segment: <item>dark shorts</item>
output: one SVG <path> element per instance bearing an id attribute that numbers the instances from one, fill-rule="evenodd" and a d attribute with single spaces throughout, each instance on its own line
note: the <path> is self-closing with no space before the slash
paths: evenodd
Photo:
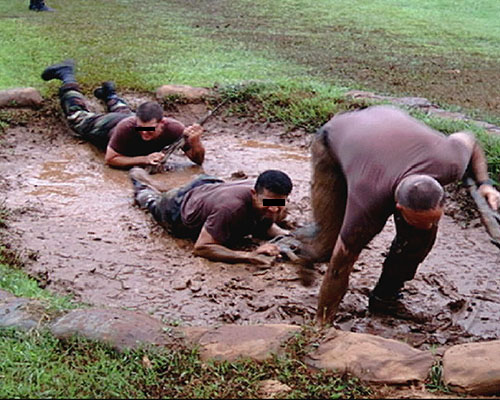
<path id="1" fill-rule="evenodd" d="M 181 215 L 181 207 L 186 194 L 191 190 L 201 185 L 210 184 L 223 183 L 224 181 L 218 178 L 204 174 L 202 174 L 197 176 L 194 180 L 182 187 L 170 190 L 161 194 L 153 201 L 148 203 L 147 207 L 153 216 L 159 223 L 176 236 L 192 236 L 198 233 L 188 229 L 183 225 Z"/>

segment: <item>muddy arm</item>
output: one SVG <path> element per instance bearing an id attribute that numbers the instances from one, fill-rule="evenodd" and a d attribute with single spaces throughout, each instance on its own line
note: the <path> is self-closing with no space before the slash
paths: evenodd
<path id="1" fill-rule="evenodd" d="M 136 156 L 132 157 L 126 156 L 116 152 L 109 145 L 106 150 L 105 159 L 105 164 L 115 167 L 122 168 L 135 166 L 139 165 L 144 166 L 148 165 L 152 165 L 156 163 L 161 159 L 162 155 L 161 153 L 152 153 L 148 155 L 144 156 Z"/>
<path id="2" fill-rule="evenodd" d="M 189 149 L 185 151 L 186 156 L 192 161 L 197 164 L 200 165 L 203 163 L 205 154 L 205 149 L 203 146 L 199 137 L 196 138 L 190 139 L 187 140 L 187 141 L 190 147 Z"/>
<path id="3" fill-rule="evenodd" d="M 500 203 L 500 194 L 492 185 L 488 175 L 487 162 L 484 152 L 479 143 L 472 134 L 464 132 L 458 132 L 450 135 L 450 139 L 454 140 L 458 140 L 465 144 L 470 152 L 471 156 L 469 161 L 468 170 L 472 172 L 474 178 L 478 186 L 478 193 L 485 198 L 489 205 L 494 210 L 498 210 Z"/>
<path id="4" fill-rule="evenodd" d="M 208 233 L 204 227 L 203 227 L 197 240 L 194 247 L 194 254 L 197 256 L 203 257 L 213 261 L 219 261 L 229 263 L 237 263 L 242 262 L 246 263 L 270 265 L 272 260 L 258 254 L 249 252 L 232 250 L 220 244 Z"/>
<path id="5" fill-rule="evenodd" d="M 349 275 L 355 262 L 360 253 L 353 253 L 346 248 L 340 236 L 336 243 L 330 263 L 322 283 L 320 291 L 316 320 L 321 324 L 331 323 L 335 317 L 338 307 L 348 288 Z"/>

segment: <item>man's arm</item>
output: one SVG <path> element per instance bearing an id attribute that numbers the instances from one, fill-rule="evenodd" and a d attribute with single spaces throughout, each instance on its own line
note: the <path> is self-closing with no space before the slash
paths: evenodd
<path id="1" fill-rule="evenodd" d="M 321 286 L 316 317 L 317 322 L 321 324 L 332 323 L 339 305 L 347 290 L 348 286 L 349 276 L 353 266 L 359 255 L 359 253 L 352 252 L 348 250 L 339 235 L 336 242 L 329 266 L 324 278 Z"/>
<path id="2" fill-rule="evenodd" d="M 207 231 L 204 226 L 194 246 L 194 254 L 197 256 L 203 257 L 213 261 L 220 261 L 230 263 L 235 263 L 242 262 L 246 263 L 270 265 L 272 261 L 258 254 L 259 248 L 254 252 L 237 251 L 229 249 L 217 242 Z M 259 253 L 263 254 L 264 252 Z"/>
<path id="3" fill-rule="evenodd" d="M 485 198 L 492 209 L 497 210 L 500 205 L 500 193 L 492 186 L 488 175 L 486 158 L 483 150 L 477 140 L 470 134 L 462 132 L 451 134 L 450 137 L 462 141 L 468 148 L 471 152 L 470 164 L 470 168 L 478 185 L 478 192 Z"/>
<path id="4" fill-rule="evenodd" d="M 144 156 L 137 156 L 131 157 L 123 155 L 119 153 L 114 150 L 108 145 L 105 156 L 105 163 L 108 165 L 121 168 L 134 166 L 139 165 L 154 165 L 159 163 L 163 157 L 163 153 L 159 152 L 152 153 L 148 155 Z"/>
<path id="5" fill-rule="evenodd" d="M 286 235 L 290 234 L 290 231 L 283 229 L 280 227 L 275 223 L 273 223 L 267 232 L 267 235 L 272 238 L 278 236 L 282 235 Z"/>
<path id="6" fill-rule="evenodd" d="M 203 128 L 199 124 L 194 124 L 185 128 L 183 134 L 185 137 L 188 149 L 185 152 L 186 156 L 192 160 L 195 164 L 201 165 L 204 160 L 205 150 L 201 142 L 201 133 L 203 132 Z"/>

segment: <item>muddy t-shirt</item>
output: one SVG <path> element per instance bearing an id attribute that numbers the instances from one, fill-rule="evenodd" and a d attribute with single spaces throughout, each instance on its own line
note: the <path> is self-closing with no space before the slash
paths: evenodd
<path id="1" fill-rule="evenodd" d="M 327 130 L 326 141 L 334 157 L 339 163 L 346 179 L 348 188 L 348 195 L 344 219 L 340 234 L 347 247 L 353 251 L 359 251 L 377 234 L 382 230 L 388 217 L 395 211 L 394 192 L 401 179 L 413 174 L 425 174 L 434 178 L 443 185 L 459 180 L 465 172 L 472 153 L 463 142 L 455 138 L 449 138 L 414 119 L 402 111 L 389 106 L 377 106 L 358 111 L 341 114 L 335 117 L 322 128 Z"/>
<path id="2" fill-rule="evenodd" d="M 181 217 L 184 226 L 194 232 L 199 232 L 203 226 L 212 237 L 220 244 L 231 244 L 249 234 L 257 234 L 265 232 L 271 227 L 272 221 L 259 219 L 253 209 L 251 192 L 252 186 L 248 181 L 216 184 L 208 184 L 197 187 L 187 193 L 181 205 Z"/>
<path id="3" fill-rule="evenodd" d="M 130 157 L 147 155 L 156 152 L 161 151 L 165 146 L 174 142 L 181 137 L 184 130 L 184 125 L 175 119 L 169 118 L 163 118 L 161 122 L 162 126 L 162 132 L 157 138 L 147 141 L 143 140 L 139 132 L 135 131 L 137 121 L 135 115 L 122 120 L 114 127 L 110 133 L 110 137 L 109 146 L 116 152 L 122 155 Z"/>

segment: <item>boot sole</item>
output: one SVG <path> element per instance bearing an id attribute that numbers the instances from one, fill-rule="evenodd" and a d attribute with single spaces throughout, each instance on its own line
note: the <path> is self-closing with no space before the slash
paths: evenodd
<path id="1" fill-rule="evenodd" d="M 41 76 L 43 80 L 47 81 L 58 78 L 57 73 L 57 71 L 61 68 L 65 67 L 69 67 L 74 68 L 75 63 L 73 59 L 68 59 L 60 63 L 52 65 L 48 67 L 42 72 Z"/>

